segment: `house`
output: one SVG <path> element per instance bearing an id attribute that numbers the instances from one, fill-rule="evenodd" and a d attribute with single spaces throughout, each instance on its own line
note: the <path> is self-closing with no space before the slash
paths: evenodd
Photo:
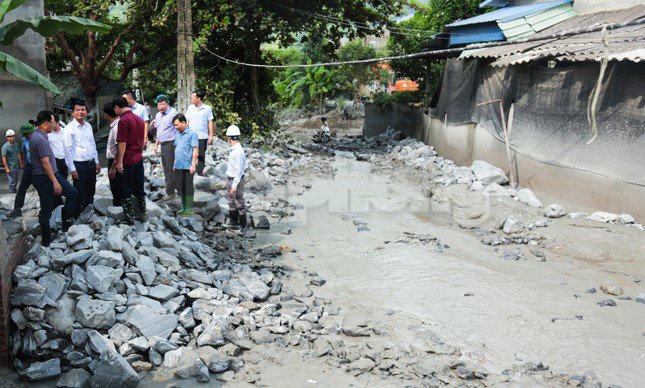
<path id="1" fill-rule="evenodd" d="M 39 87 L 5 72 L 0 72 L 0 100 L 3 104 L 3 109 L 0 109 L 0 137 L 4 143 L 4 133 L 8 128 L 17 129 L 28 120 L 33 119 L 40 110 L 48 108 L 49 100 L 46 92 Z M 46 75 L 45 48 L 45 39 L 29 29 L 24 35 L 17 39 L 13 46 L 0 46 L 1 51 L 13 56 L 35 69 L 42 74 Z M 16 20 L 44 15 L 44 0 L 28 0 L 24 4 L 7 14 L 2 24 L 7 24 Z"/>
<path id="2" fill-rule="evenodd" d="M 499 0 L 481 3 L 487 6 L 504 6 L 498 10 L 464 21 L 451 23 L 444 33 L 455 32 L 454 28 L 471 28 L 479 24 L 499 34 L 490 41 L 504 41 L 503 45 L 484 48 L 456 40 L 454 46 L 458 48 L 446 62 L 441 83 L 426 115 L 416 111 L 417 122 L 405 133 L 436 147 L 440 154 L 468 165 L 472 160 L 483 159 L 516 175 L 520 184 L 563 201 L 617 213 L 629 213 L 645 221 L 645 175 L 642 170 L 645 161 L 645 1 L 604 2 L 584 0 L 539 2 Z M 504 121 L 511 129 L 509 144 L 511 159 L 507 158 Z M 482 44 L 482 30 L 465 36 Z M 528 7 L 539 12 L 517 14 L 515 7 Z M 438 55 L 447 56 L 444 51 L 428 52 L 428 60 Z M 543 12 L 551 12 L 556 21 L 544 17 Z M 404 128 L 386 120 L 383 125 Z M 499 16 L 512 14 L 513 21 Z"/>

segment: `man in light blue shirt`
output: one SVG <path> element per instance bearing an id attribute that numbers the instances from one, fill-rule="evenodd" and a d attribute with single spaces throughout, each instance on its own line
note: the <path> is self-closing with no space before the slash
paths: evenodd
<path id="1" fill-rule="evenodd" d="M 196 171 L 196 167 L 198 155 L 198 137 L 196 132 L 189 128 L 186 117 L 182 114 L 178 114 L 173 117 L 173 124 L 178 132 L 175 139 L 174 146 L 175 151 L 174 160 L 174 164 L 175 182 L 178 193 L 182 201 L 182 207 L 178 214 L 179 216 L 186 217 L 193 214 L 193 203 L 194 193 L 193 178 Z"/>
<path id="2" fill-rule="evenodd" d="M 133 90 L 127 89 L 122 93 L 122 97 L 126 99 L 133 113 L 141 118 L 144 122 L 144 151 L 147 147 L 148 143 L 148 133 L 150 117 L 149 110 L 147 110 L 145 106 L 140 104 L 135 100 L 135 96 Z"/>
<path id="3" fill-rule="evenodd" d="M 191 94 L 191 104 L 186 111 L 186 115 L 190 128 L 198 133 L 199 145 L 199 149 L 197 169 L 197 173 L 203 176 L 203 172 L 205 165 L 205 153 L 208 144 L 213 144 L 214 134 L 214 116 L 212 111 L 212 107 L 203 103 L 204 93 L 201 91 L 196 91 Z"/>

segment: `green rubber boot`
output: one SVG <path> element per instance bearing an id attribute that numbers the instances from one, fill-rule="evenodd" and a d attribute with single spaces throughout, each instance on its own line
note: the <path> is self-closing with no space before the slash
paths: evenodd
<path id="1" fill-rule="evenodd" d="M 181 202 L 182 204 L 181 208 L 177 213 L 178 216 L 182 216 L 185 212 L 186 204 L 186 198 L 185 196 L 181 196 Z"/>
<path id="2" fill-rule="evenodd" d="M 193 201 L 194 197 L 192 196 L 185 196 L 185 207 L 184 211 L 182 215 L 186 217 L 194 214 L 193 209 Z"/>

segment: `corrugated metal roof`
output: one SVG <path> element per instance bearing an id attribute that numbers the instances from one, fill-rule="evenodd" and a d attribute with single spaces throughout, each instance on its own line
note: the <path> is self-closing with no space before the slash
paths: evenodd
<path id="1" fill-rule="evenodd" d="M 572 2 L 574 0 L 558 0 L 548 2 L 517 6 L 506 7 L 471 18 L 459 21 L 446 25 L 446 27 L 453 27 L 492 22 L 507 22 L 551 8 L 560 5 Z"/>
<path id="2" fill-rule="evenodd" d="M 486 0 L 479 4 L 479 7 L 482 8 L 487 6 L 496 7 L 504 7 L 510 4 L 510 0 Z"/>
<path id="3" fill-rule="evenodd" d="M 450 46 L 471 44 L 471 43 L 495 41 L 502 41 L 506 40 L 504 33 L 496 23 L 491 22 L 474 25 L 462 26 L 450 30 L 449 35 L 450 40 L 449 44 Z"/>
<path id="4" fill-rule="evenodd" d="M 543 58 L 550 58 L 558 60 L 579 61 L 598 60 L 609 53 L 609 58 L 613 60 L 632 60 L 632 55 L 635 60 L 642 61 L 642 52 L 633 54 L 626 54 L 642 49 L 645 44 L 645 25 L 637 25 L 607 31 L 608 51 L 603 44 L 601 31 L 548 40 L 522 43 L 484 49 L 462 56 L 466 58 L 491 58 L 498 59 L 492 64 L 497 67 L 522 63 Z M 645 5 L 640 5 L 628 9 L 602 12 L 586 15 L 577 15 L 558 24 L 550 27 L 538 33 L 533 37 L 547 36 L 567 31 L 603 25 L 637 20 L 645 17 Z"/>

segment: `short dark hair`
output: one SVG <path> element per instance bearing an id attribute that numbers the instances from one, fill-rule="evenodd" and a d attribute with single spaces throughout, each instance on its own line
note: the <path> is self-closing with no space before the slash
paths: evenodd
<path id="1" fill-rule="evenodd" d="M 126 95 L 130 96 L 130 97 L 134 98 L 134 94 L 133 90 L 129 89 L 125 89 L 121 94 L 121 96 Z"/>
<path id="2" fill-rule="evenodd" d="M 57 122 L 61 121 L 60 120 L 60 116 L 56 113 L 52 114 L 54 115 L 54 120 Z"/>
<path id="3" fill-rule="evenodd" d="M 74 100 L 71 105 L 72 105 L 72 110 L 75 110 L 76 105 L 77 106 L 81 106 L 87 109 L 87 107 L 85 101 L 81 100 Z"/>
<path id="4" fill-rule="evenodd" d="M 34 126 L 36 125 L 36 121 L 34 120 L 28 120 L 28 123 Z"/>
<path id="5" fill-rule="evenodd" d="M 113 118 L 118 116 L 115 111 L 114 108 L 114 104 L 112 103 L 106 103 L 105 105 L 104 103 L 103 109 L 102 109 L 104 113 Z"/>
<path id="6" fill-rule="evenodd" d="M 193 92 L 201 101 L 205 96 L 205 92 L 203 90 L 199 89 L 198 89 Z"/>
<path id="7" fill-rule="evenodd" d="M 120 96 L 114 99 L 112 103 L 113 107 L 125 108 L 130 106 L 129 105 L 127 101 L 124 97 Z"/>
<path id="8" fill-rule="evenodd" d="M 180 113 L 180 114 L 175 115 L 172 120 L 173 123 L 177 120 L 182 123 L 186 123 L 187 121 L 187 119 L 185 115 Z"/>
<path id="9" fill-rule="evenodd" d="M 322 117 L 321 120 L 322 122 L 326 122 L 327 120 L 327 118 L 326 117 Z"/>
<path id="10" fill-rule="evenodd" d="M 39 126 L 46 122 L 50 122 L 55 114 L 52 112 L 47 110 L 43 110 L 38 113 L 36 120 L 36 126 Z"/>

